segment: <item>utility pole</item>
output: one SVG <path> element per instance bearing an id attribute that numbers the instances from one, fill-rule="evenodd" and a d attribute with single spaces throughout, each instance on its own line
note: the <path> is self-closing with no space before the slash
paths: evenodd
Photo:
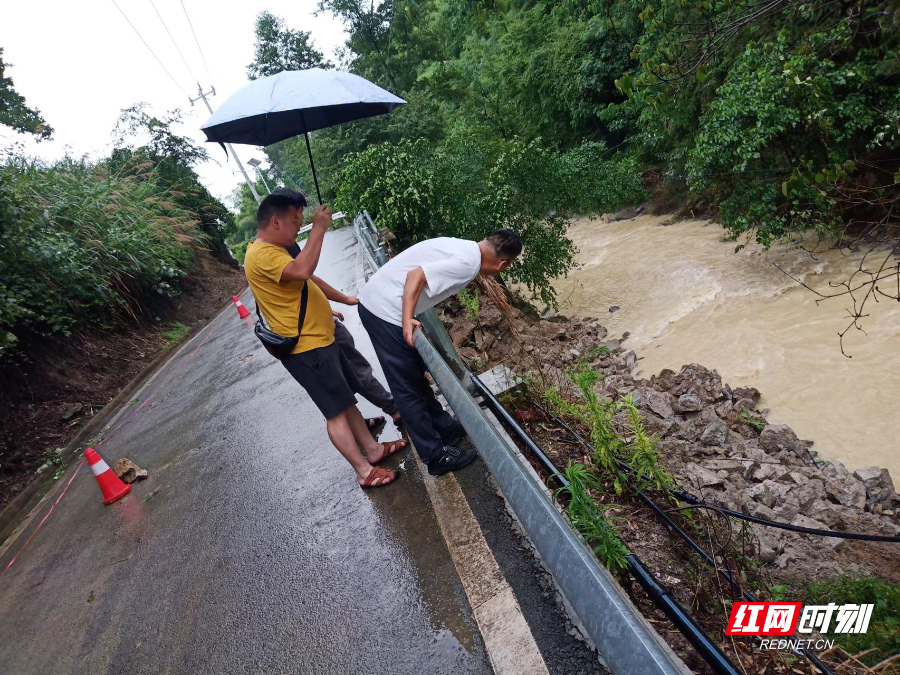
<path id="1" fill-rule="evenodd" d="M 225 145 L 237 164 L 251 192 L 257 203 L 261 203 L 261 199 L 254 185 L 251 181 L 233 147 L 230 143 L 226 143 Z M 215 95 L 215 89 L 211 86 L 210 92 L 204 93 L 198 82 L 198 92 L 199 94 L 197 98 L 189 98 L 192 107 L 196 101 L 201 100 L 204 102 L 211 116 L 214 112 L 207 99 L 207 95 Z"/>
<path id="2" fill-rule="evenodd" d="M 254 158 L 255 159 L 248 160 L 248 164 L 254 168 L 258 177 L 261 179 L 265 186 L 268 193 L 271 194 L 271 189 L 268 185 L 265 176 L 264 172 L 260 170 L 261 162 Z"/>

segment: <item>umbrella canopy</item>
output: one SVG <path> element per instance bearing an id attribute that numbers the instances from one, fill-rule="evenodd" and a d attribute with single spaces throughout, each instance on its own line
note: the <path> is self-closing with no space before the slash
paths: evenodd
<path id="1" fill-rule="evenodd" d="M 228 98 L 202 127 L 208 141 L 266 146 L 291 137 L 351 121 L 388 113 L 407 102 L 359 76 L 345 72 L 312 68 L 300 71 L 287 71 L 255 80 Z"/>

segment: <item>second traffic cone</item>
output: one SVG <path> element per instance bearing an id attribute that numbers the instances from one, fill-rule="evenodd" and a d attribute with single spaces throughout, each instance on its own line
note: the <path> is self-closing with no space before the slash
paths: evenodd
<path id="1" fill-rule="evenodd" d="M 242 319 L 250 316 L 250 312 L 245 307 L 237 296 L 233 296 L 233 300 L 239 312 L 239 318 Z"/>
<path id="2" fill-rule="evenodd" d="M 112 470 L 93 448 L 88 448 L 85 453 L 86 458 L 97 481 L 103 493 L 104 498 L 103 502 L 108 505 L 127 495 L 131 490 L 131 485 L 124 483 Z"/>

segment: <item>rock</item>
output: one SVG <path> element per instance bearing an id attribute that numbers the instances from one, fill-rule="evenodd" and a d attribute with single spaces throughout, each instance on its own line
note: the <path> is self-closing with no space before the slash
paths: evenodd
<path id="1" fill-rule="evenodd" d="M 659 392 L 649 387 L 640 387 L 633 392 L 634 403 L 639 409 L 650 410 L 658 416 L 662 418 L 667 418 L 673 416 L 674 412 L 671 402 L 671 397 L 668 393 Z"/>
<path id="2" fill-rule="evenodd" d="M 700 398 L 697 394 L 686 393 L 681 395 L 678 399 L 676 407 L 679 412 L 693 412 L 702 410 L 702 402 Z"/>
<path id="3" fill-rule="evenodd" d="M 701 435 L 700 442 L 705 445 L 712 446 L 722 446 L 726 444 L 728 430 L 726 423 L 717 417 L 708 425 Z"/>
<path id="4" fill-rule="evenodd" d="M 804 456 L 808 447 L 807 444 L 799 439 L 789 426 L 781 424 L 779 425 L 768 425 L 762 432 L 759 437 L 759 446 L 765 451 L 771 455 L 782 451 L 793 453 L 798 456 Z"/>
<path id="5" fill-rule="evenodd" d="M 488 332 L 476 331 L 474 335 L 476 348 L 482 352 L 487 352 L 493 347 L 497 340 L 497 337 L 492 333 Z"/>
<path id="6" fill-rule="evenodd" d="M 635 352 L 631 350 L 624 354 L 625 364 L 628 369 L 633 369 L 636 364 L 636 360 L 637 360 Z M 664 417 L 667 415 L 661 415 Z"/>
<path id="7" fill-rule="evenodd" d="M 752 486 L 745 493 L 753 500 L 770 508 L 774 505 L 775 497 L 771 490 L 770 481 L 766 481 Z"/>
<path id="8" fill-rule="evenodd" d="M 824 523 L 801 514 L 797 514 L 791 521 L 791 524 L 800 527 L 804 527 L 812 529 L 827 530 L 831 529 Z M 832 548 L 838 546 L 841 542 L 839 538 L 825 537 L 817 537 L 817 543 L 824 544 Z"/>
<path id="9" fill-rule="evenodd" d="M 865 508 L 867 495 L 865 485 L 850 474 L 842 476 L 830 477 L 826 476 L 824 482 L 824 492 L 826 497 L 831 501 L 846 507 L 850 507 L 861 510 Z"/>
<path id="10" fill-rule="evenodd" d="M 732 395 L 735 400 L 746 399 L 751 399 L 751 410 L 759 402 L 761 395 L 759 391 L 752 387 L 741 387 L 734 389 Z"/>
<path id="11" fill-rule="evenodd" d="M 823 499 L 818 499 L 807 505 L 804 510 L 809 516 L 817 520 L 826 524 L 830 529 L 838 526 L 842 523 L 841 508 Z"/>
<path id="12" fill-rule="evenodd" d="M 880 506 L 882 510 L 891 508 L 895 503 L 900 504 L 900 498 L 895 491 L 893 483 L 888 470 L 877 467 L 868 467 L 856 471 L 852 474 L 864 484 L 867 496 L 865 505 L 872 511 L 876 506 Z"/>
<path id="13" fill-rule="evenodd" d="M 786 467 L 779 464 L 771 463 L 754 465 L 757 467 L 748 473 L 748 479 L 757 482 L 761 482 L 770 480 L 781 481 L 790 474 L 790 467 Z"/>
<path id="14" fill-rule="evenodd" d="M 601 347 L 604 346 L 611 352 L 614 352 L 620 349 L 621 343 L 621 339 L 610 339 L 600 344 Z"/>
<path id="15" fill-rule="evenodd" d="M 746 492 L 753 500 L 772 510 L 774 516 L 789 520 L 799 513 L 800 505 L 792 487 L 772 480 L 767 480 L 762 483 L 751 486 Z"/>
<path id="16" fill-rule="evenodd" d="M 737 400 L 734 404 L 734 408 L 739 414 L 744 412 L 744 410 L 753 411 L 754 409 L 754 403 L 750 399 L 746 398 L 742 398 Z"/>
<path id="17" fill-rule="evenodd" d="M 679 373 L 671 378 L 671 393 L 676 396 L 688 393 L 697 394 L 703 403 L 716 401 L 724 399 L 723 388 L 721 378 L 716 371 L 708 369 L 697 364 L 691 364 L 683 367 Z"/>
<path id="18" fill-rule="evenodd" d="M 794 470 L 789 473 L 790 478 L 795 484 L 801 485 L 809 482 L 810 478 L 799 470 Z M 824 489 L 824 483 L 823 485 L 823 491 Z M 817 481 L 820 483 L 822 481 Z"/>
<path id="19" fill-rule="evenodd" d="M 115 474 L 126 483 L 132 483 L 138 480 L 147 478 L 148 474 L 146 470 L 142 469 L 129 459 L 125 458 L 119 458 L 112 467 Z"/>
<path id="20" fill-rule="evenodd" d="M 614 313 L 620 309 L 620 307 L 614 305 L 609 307 L 609 311 L 610 313 Z"/>
<path id="21" fill-rule="evenodd" d="M 63 410 L 61 414 L 61 421 L 67 421 L 73 418 L 77 414 L 81 412 L 84 408 L 83 404 L 79 403 L 72 404 L 68 404 Z"/>
<path id="22" fill-rule="evenodd" d="M 692 487 L 700 489 L 708 487 L 718 486 L 723 484 L 723 479 L 714 472 L 698 464 L 689 464 L 681 471 L 685 476 L 687 481 Z"/>
<path id="23" fill-rule="evenodd" d="M 781 547 L 776 548 L 768 538 L 760 538 L 759 554 L 759 558 L 762 563 L 767 564 L 773 563 L 781 552 Z"/>
<path id="24" fill-rule="evenodd" d="M 823 481 L 816 479 L 808 479 L 805 483 L 793 488 L 797 500 L 801 509 L 805 512 L 809 513 L 809 509 L 814 502 L 821 501 L 825 493 Z"/>

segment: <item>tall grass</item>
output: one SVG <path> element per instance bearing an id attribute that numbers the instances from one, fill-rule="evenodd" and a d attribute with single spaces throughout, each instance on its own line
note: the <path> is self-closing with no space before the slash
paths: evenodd
<path id="1" fill-rule="evenodd" d="M 568 496 L 569 502 L 566 511 L 572 526 L 582 535 L 597 557 L 610 571 L 619 572 L 626 568 L 628 550 L 612 526 L 606 515 L 606 511 L 610 505 L 600 504 L 591 493 L 604 493 L 604 487 L 598 475 L 591 469 L 583 464 L 570 462 L 562 473 L 569 482 L 568 486 L 560 488 L 554 493 L 557 498 L 561 495 Z"/>
<path id="2" fill-rule="evenodd" d="M 180 194 L 161 188 L 148 164 L 129 164 L 116 172 L 84 160 L 66 159 L 50 165 L 15 158 L 0 166 L 0 359 L 10 358 L 19 342 L 35 335 L 68 335 L 74 330 L 93 325 L 107 327 L 124 314 L 137 318 L 150 297 L 178 295 L 178 280 L 186 275 L 195 260 L 196 248 L 207 243 L 194 216 L 175 203 Z"/>

